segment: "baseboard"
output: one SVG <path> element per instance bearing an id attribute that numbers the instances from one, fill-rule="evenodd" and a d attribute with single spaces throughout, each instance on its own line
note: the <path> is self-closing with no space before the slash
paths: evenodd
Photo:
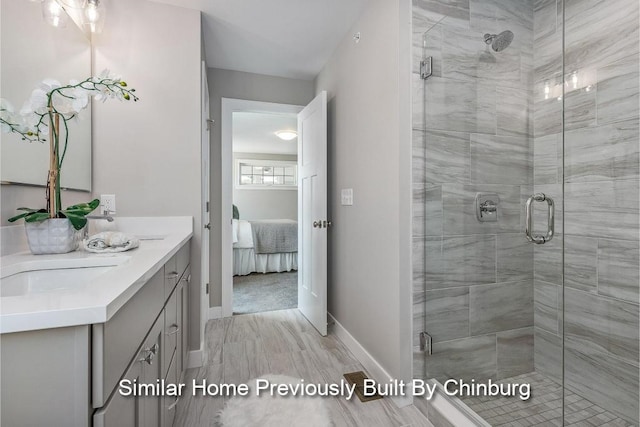
<path id="1" fill-rule="evenodd" d="M 216 307 L 209 307 L 207 315 L 207 320 L 219 319 L 223 317 L 222 313 L 222 309 L 221 305 Z"/>
<path id="2" fill-rule="evenodd" d="M 370 376 L 378 383 L 387 383 L 393 378 L 375 359 L 329 312 L 328 315 L 333 334 L 351 351 L 351 352 L 362 365 Z M 393 396 L 391 398 L 398 407 L 404 407 L 412 404 L 412 396 Z"/>
<path id="3" fill-rule="evenodd" d="M 188 352 L 187 369 L 203 367 L 204 363 L 204 358 L 205 354 L 203 350 L 199 349 L 199 350 L 190 351 Z"/>
<path id="4" fill-rule="evenodd" d="M 462 427 L 489 427 L 491 426 L 478 415 L 461 400 L 455 396 L 451 396 L 446 393 L 442 384 L 435 379 L 430 379 L 426 382 L 436 385 L 436 390 L 433 396 L 427 403 L 428 411 L 428 419 L 435 425 Z M 424 405 L 415 405 L 419 408 Z M 415 398 L 420 400 L 420 397 Z"/>

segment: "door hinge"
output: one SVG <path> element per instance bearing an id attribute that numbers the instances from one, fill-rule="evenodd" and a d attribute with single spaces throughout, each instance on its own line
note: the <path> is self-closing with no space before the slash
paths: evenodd
<path id="1" fill-rule="evenodd" d="M 207 200 L 205 208 L 205 212 L 209 212 L 210 206 L 210 202 L 208 201 Z"/>
<path id="2" fill-rule="evenodd" d="M 420 351 L 426 352 L 428 356 L 429 355 L 432 355 L 432 337 L 426 332 L 421 332 L 419 336 L 420 340 Z"/>
<path id="3" fill-rule="evenodd" d="M 213 126 L 215 124 L 215 120 L 211 119 L 206 119 L 207 126 L 207 130 L 210 130 Z"/>
<path id="4" fill-rule="evenodd" d="M 206 283 L 206 288 L 205 286 L 206 290 L 206 294 L 209 294 L 209 283 Z"/>

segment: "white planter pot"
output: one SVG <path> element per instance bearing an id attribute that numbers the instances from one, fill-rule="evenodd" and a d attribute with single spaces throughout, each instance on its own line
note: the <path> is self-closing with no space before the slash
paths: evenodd
<path id="1" fill-rule="evenodd" d="M 52 254 L 67 253 L 77 249 L 82 238 L 84 228 L 80 230 L 76 230 L 68 219 L 64 218 L 55 218 L 37 222 L 29 223 L 25 222 L 25 227 L 29 248 L 33 254 Z"/>

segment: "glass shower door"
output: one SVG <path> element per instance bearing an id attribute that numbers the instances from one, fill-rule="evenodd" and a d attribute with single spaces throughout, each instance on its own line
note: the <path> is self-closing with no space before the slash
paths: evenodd
<path id="1" fill-rule="evenodd" d="M 414 244 L 414 294 L 416 338 L 422 331 L 423 341 L 432 345 L 415 355 L 415 376 L 438 381 L 453 393 L 486 425 L 516 425 L 527 422 L 562 424 L 563 393 L 562 352 L 563 219 L 562 162 L 563 102 L 562 21 L 548 11 L 536 10 L 530 0 L 471 1 L 468 7 L 443 7 L 440 1 L 423 1 L 414 8 L 414 29 L 422 27 L 420 52 L 414 56 L 421 60 L 431 59 L 431 75 L 414 68 Z M 552 19 L 544 29 L 539 26 L 542 17 Z"/>
<path id="2" fill-rule="evenodd" d="M 463 384 L 529 384 L 531 395 L 526 398 L 483 395 L 483 388 L 467 389 L 457 397 L 488 425 L 638 425 L 639 403 L 639 180 L 639 4 L 637 0 L 586 1 L 472 0 L 467 3 L 423 0 L 414 3 L 413 189 L 414 193 L 414 377 L 438 381 L 454 392 Z M 615 28 L 617 38 L 604 28 Z"/>

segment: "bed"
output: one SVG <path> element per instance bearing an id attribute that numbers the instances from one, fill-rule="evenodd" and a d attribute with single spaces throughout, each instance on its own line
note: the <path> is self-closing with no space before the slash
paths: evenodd
<path id="1" fill-rule="evenodd" d="M 297 221 L 283 219 L 277 220 L 250 221 L 233 219 L 233 275 L 246 275 L 257 272 L 261 273 L 297 271 Z"/>

